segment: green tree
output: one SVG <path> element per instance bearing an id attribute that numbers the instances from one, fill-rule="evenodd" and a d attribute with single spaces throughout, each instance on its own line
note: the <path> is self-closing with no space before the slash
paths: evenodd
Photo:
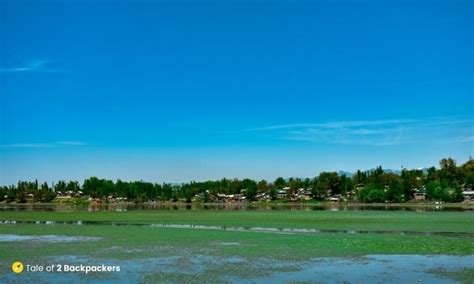
<path id="1" fill-rule="evenodd" d="M 314 188 L 313 189 L 313 193 L 315 196 L 324 197 L 330 195 L 340 194 L 342 190 L 341 185 L 341 180 L 339 176 L 336 172 L 321 172 L 317 178 L 317 182 Z"/>
<path id="2" fill-rule="evenodd" d="M 16 197 L 16 202 L 19 203 L 26 203 L 27 201 L 27 192 L 25 190 L 21 190 L 17 192 Z"/>
<path id="3" fill-rule="evenodd" d="M 378 187 L 374 185 L 369 185 L 365 187 L 358 193 L 359 197 L 358 195 L 359 200 L 365 203 L 385 202 L 386 196 L 386 192 L 385 194 L 384 188 Z"/>
<path id="4" fill-rule="evenodd" d="M 59 181 L 53 186 L 55 191 L 57 192 L 61 191 L 59 192 L 65 192 L 66 190 L 66 182 L 61 180 L 62 181 Z"/>
<path id="5" fill-rule="evenodd" d="M 403 185 L 402 181 L 398 178 L 394 178 L 390 183 L 388 189 L 386 193 L 386 199 L 390 202 L 395 202 L 399 203 L 405 201 L 404 198 L 405 198 L 404 194 Z"/>
<path id="6" fill-rule="evenodd" d="M 1 187 L 0 188 L 0 202 L 2 202 L 6 200 L 6 197 L 8 188 L 3 186 Z"/>
<path id="7" fill-rule="evenodd" d="M 173 190 L 171 184 L 164 183 L 162 186 L 162 194 L 161 199 L 164 200 L 170 200 L 173 196 Z"/>
<path id="8" fill-rule="evenodd" d="M 278 188 L 282 188 L 286 186 L 286 182 L 284 178 L 282 177 L 278 177 L 274 182 L 274 187 Z"/>
<path id="9" fill-rule="evenodd" d="M 250 179 L 245 179 L 242 181 L 242 185 L 245 190 L 245 195 L 246 199 L 251 201 L 254 200 L 257 193 L 257 183 L 254 181 Z"/>
<path id="10" fill-rule="evenodd" d="M 435 181 L 429 182 L 426 186 L 426 195 L 429 200 L 444 201 L 448 201 L 450 198 L 449 194 L 445 187 L 444 188 L 442 184 L 440 181 L 436 180 Z"/>
<path id="11" fill-rule="evenodd" d="M 266 180 L 263 179 L 259 181 L 257 185 L 257 190 L 259 191 L 266 192 L 268 189 L 268 184 Z"/>
<path id="12" fill-rule="evenodd" d="M 6 198 L 6 202 L 9 203 L 14 201 L 16 197 L 16 194 L 14 189 L 9 189 L 7 192 Z"/>
<path id="13" fill-rule="evenodd" d="M 440 179 L 442 182 L 446 182 L 448 186 L 456 185 L 458 173 L 456 165 L 456 161 L 451 158 L 444 158 L 439 162 L 441 169 L 440 167 L 439 175 Z"/>
<path id="14" fill-rule="evenodd" d="M 76 192 L 80 190 L 80 187 L 78 182 L 76 181 L 69 181 L 66 186 L 65 190 L 68 191 Z"/>

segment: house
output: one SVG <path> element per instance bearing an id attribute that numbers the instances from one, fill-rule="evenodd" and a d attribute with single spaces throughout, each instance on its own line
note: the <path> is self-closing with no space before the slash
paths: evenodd
<path id="1" fill-rule="evenodd" d="M 426 200 L 426 190 L 425 186 L 420 187 L 422 188 L 415 188 L 411 190 L 414 192 L 414 200 L 417 201 L 422 201 Z"/>
<path id="2" fill-rule="evenodd" d="M 269 194 L 265 192 L 261 192 L 256 194 L 255 198 L 260 201 L 266 200 L 270 200 L 271 199 L 270 194 Z"/>
<path id="3" fill-rule="evenodd" d="M 241 202 L 246 200 L 246 197 L 242 194 L 235 194 L 233 195 L 229 195 L 230 198 L 228 198 L 228 202 Z"/>
<path id="4" fill-rule="evenodd" d="M 329 201 L 334 202 L 339 202 L 340 200 L 340 195 L 334 195 L 329 197 L 325 200 Z"/>
<path id="5" fill-rule="evenodd" d="M 102 200 L 98 198 L 94 198 L 90 197 L 89 200 L 91 204 L 96 205 L 100 205 L 102 204 Z"/>
<path id="6" fill-rule="evenodd" d="M 418 192 L 414 193 L 414 200 L 417 201 L 425 201 L 426 199 L 426 193 L 424 192 Z"/>
<path id="7" fill-rule="evenodd" d="M 57 195 L 56 198 L 60 200 L 62 199 L 66 200 L 67 199 L 71 199 L 71 196 L 67 195 Z"/>
<path id="8" fill-rule="evenodd" d="M 56 191 L 57 197 L 59 198 L 68 199 L 66 198 L 78 197 L 84 194 L 83 193 L 82 191 L 75 192 L 73 191 L 66 191 L 64 192 L 60 191 Z"/>
<path id="9" fill-rule="evenodd" d="M 221 193 L 217 193 L 216 195 L 218 203 L 219 202 L 224 202 L 228 203 L 241 202 L 246 201 L 246 198 L 244 194 L 229 194 L 229 195 Z"/>
<path id="10" fill-rule="evenodd" d="M 278 189 L 276 192 L 276 196 L 278 199 L 282 199 L 286 198 L 286 194 L 287 194 L 285 190 L 281 189 Z"/>
<path id="11" fill-rule="evenodd" d="M 355 188 L 356 191 L 360 191 L 364 189 L 365 185 L 362 183 L 360 183 L 356 185 Z"/>
<path id="12" fill-rule="evenodd" d="M 200 200 L 205 198 L 205 194 L 203 192 L 196 194 L 194 197 L 194 199 Z"/>
<path id="13" fill-rule="evenodd" d="M 224 200 L 228 197 L 227 196 L 226 194 L 218 193 L 216 195 L 218 201 L 226 201 Z"/>
<path id="14" fill-rule="evenodd" d="M 464 189 L 462 192 L 462 193 L 464 200 L 469 201 L 470 201 L 474 200 L 474 190 L 472 189 Z"/>
<path id="15" fill-rule="evenodd" d="M 309 190 L 304 188 L 300 188 L 296 190 L 296 193 L 291 195 L 293 201 L 300 200 L 311 200 L 312 198 L 312 193 L 310 189 Z"/>

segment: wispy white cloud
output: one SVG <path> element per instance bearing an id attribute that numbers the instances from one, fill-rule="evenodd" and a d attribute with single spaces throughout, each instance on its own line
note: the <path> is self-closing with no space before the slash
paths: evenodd
<path id="1" fill-rule="evenodd" d="M 459 142 L 463 143 L 470 142 L 474 142 L 474 135 L 470 135 L 472 136 L 462 137 L 459 139 Z"/>
<path id="2" fill-rule="evenodd" d="M 353 144 L 377 146 L 382 146 L 412 143 L 434 142 L 445 143 L 473 142 L 474 133 L 473 132 L 474 118 L 468 117 L 430 117 L 432 118 L 414 119 L 368 120 L 338 121 L 334 121 L 318 123 L 300 123 L 273 125 L 265 127 L 246 129 L 246 131 L 263 132 L 275 138 L 297 141 L 303 141 L 315 143 L 336 144 Z"/>
<path id="3" fill-rule="evenodd" d="M 56 142 L 57 145 L 61 145 L 76 146 L 82 146 L 87 145 L 84 142 L 80 141 L 60 141 Z"/>
<path id="4" fill-rule="evenodd" d="M 81 141 L 55 141 L 57 142 L 39 143 L 22 143 L 2 144 L 1 143 L 0 148 L 28 148 L 32 149 L 37 148 L 39 149 L 44 148 L 55 148 L 63 146 L 83 146 L 87 144 Z"/>
<path id="5" fill-rule="evenodd" d="M 283 137 L 284 139 L 291 140 L 313 142 L 320 142 L 328 144 L 358 144 L 378 146 L 400 144 L 404 131 L 404 127 L 396 127 L 372 129 L 347 127 L 327 128 L 324 127 L 320 128 L 313 128 L 315 127 L 302 130 L 298 132 L 291 132 L 287 135 Z"/>
<path id="6" fill-rule="evenodd" d="M 329 128 L 327 129 L 334 128 L 361 127 L 366 126 L 371 126 L 393 124 L 398 124 L 411 122 L 414 120 L 404 119 L 402 120 L 398 119 L 396 120 L 364 120 L 342 121 L 335 121 L 319 123 L 302 123 L 286 124 L 274 125 L 263 127 L 246 129 L 246 131 L 253 131 L 274 130 L 283 129 L 306 128 Z"/>
<path id="7" fill-rule="evenodd" d="M 57 69 L 53 69 L 47 66 L 47 65 L 51 62 L 47 60 L 37 59 L 38 60 L 33 60 L 29 61 L 24 64 L 16 66 L 4 67 L 0 67 L 0 72 L 7 73 L 28 72 L 59 72 L 61 71 Z"/>
<path id="8" fill-rule="evenodd" d="M 4 144 L 0 145 L 1 148 L 51 148 L 55 146 L 55 144 L 53 143 L 15 143 L 11 144 Z"/>

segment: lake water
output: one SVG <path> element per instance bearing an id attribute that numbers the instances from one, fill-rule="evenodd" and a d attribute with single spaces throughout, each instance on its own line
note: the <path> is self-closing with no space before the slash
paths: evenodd
<path id="1" fill-rule="evenodd" d="M 21 278 L 28 283 L 52 282 L 91 283 L 135 283 L 142 282 L 153 283 L 158 281 L 171 282 L 199 282 L 258 283 L 394 283 L 457 283 L 455 280 L 442 276 L 438 272 L 452 272 L 462 269 L 474 269 L 474 255 L 466 256 L 428 255 L 369 255 L 361 257 L 319 257 L 306 261 L 294 261 L 276 260 L 267 258 L 247 259 L 240 257 L 223 257 L 204 255 L 178 255 L 170 257 L 158 257 L 130 260 L 93 259 L 85 257 L 67 256 L 61 256 L 44 259 L 43 263 L 60 263 L 74 265 L 86 264 L 91 265 L 103 264 L 108 265 L 120 265 L 120 272 L 83 274 L 79 273 L 24 273 Z M 0 280 L 7 282 L 18 280 L 18 276 L 10 273 L 0 276 Z M 211 270 L 212 277 L 208 275 Z"/>
<path id="2" fill-rule="evenodd" d="M 120 265 L 120 272 L 112 273 L 91 273 L 86 275 L 79 273 L 24 273 L 18 276 L 11 272 L 0 275 L 0 283 L 9 283 L 21 281 L 21 283 L 152 283 L 208 283 L 212 282 L 241 283 L 439 283 L 457 283 L 454 279 L 443 276 L 463 269 L 474 269 L 474 255 L 460 256 L 436 255 L 368 255 L 356 257 L 319 257 L 303 260 L 274 259 L 266 257 L 247 258 L 240 256 L 222 256 L 203 253 L 191 253 L 178 248 L 175 255 L 169 256 L 147 252 L 145 257 L 138 257 L 144 252 L 139 248 L 120 247 L 114 244 L 92 257 L 86 252 L 81 255 L 59 255 L 43 257 L 35 261 L 45 265 L 58 263 L 74 265 Z M 0 225 L 35 224 L 44 229 L 45 235 L 26 235 L 19 232 L 0 234 L 0 243 L 11 247 L 35 244 L 40 246 L 85 244 L 93 250 L 102 239 L 101 237 L 70 236 L 48 234 L 48 225 L 61 225 L 84 226 L 85 231 L 96 225 L 125 226 L 142 226 L 160 229 L 167 228 L 189 230 L 221 230 L 256 233 L 268 238 L 272 234 L 314 235 L 330 233 L 345 234 L 387 234 L 454 237 L 474 239 L 473 233 L 436 232 L 336 230 L 326 230 L 294 228 L 211 226 L 187 224 L 81 221 L 32 221 L 2 220 L 0 212 Z M 469 206 L 417 205 L 367 205 L 321 204 L 316 205 L 300 204 L 263 205 L 258 204 L 107 204 L 99 206 L 81 206 L 54 204 L 0 204 L 0 211 L 21 211 L 32 212 L 31 216 L 38 211 L 123 211 L 146 210 L 329 210 L 335 211 L 384 210 L 421 211 L 463 211 L 474 212 Z M 237 248 L 241 245 L 237 240 L 219 240 L 215 245 L 224 248 Z M 125 257 L 111 258 L 108 253 L 125 253 Z"/>
<path id="3" fill-rule="evenodd" d="M 401 235 L 430 236 L 461 237 L 466 238 L 474 238 L 474 233 L 462 232 L 425 232 L 398 230 L 352 230 L 324 229 L 291 228 L 271 227 L 253 227 L 231 226 L 227 226 L 187 224 L 155 223 L 140 223 L 128 222 L 106 221 L 27 221 L 5 220 L 0 220 L 0 225 L 11 225 L 30 224 L 50 226 L 53 225 L 74 225 L 78 226 L 89 225 L 102 225 L 136 227 L 166 228 L 175 229 L 198 230 L 212 230 L 236 232 L 248 232 L 274 234 L 301 235 L 337 234 L 370 234 Z M 10 239 L 4 235 L 0 234 L 0 242 L 10 241 Z"/>

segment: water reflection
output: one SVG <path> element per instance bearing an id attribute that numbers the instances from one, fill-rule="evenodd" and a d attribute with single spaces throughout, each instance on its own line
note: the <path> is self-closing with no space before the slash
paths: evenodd
<path id="1" fill-rule="evenodd" d="M 474 211 L 474 206 L 466 204 L 452 204 L 445 206 L 437 204 L 422 204 L 418 205 L 414 204 L 377 204 L 373 205 L 361 204 L 343 204 L 325 203 L 315 204 L 293 203 L 274 204 L 246 203 L 170 203 L 142 203 L 138 204 L 132 203 L 114 203 L 97 205 L 51 204 L 10 204 L 4 203 L 0 205 L 0 211 L 83 211 L 114 211 L 118 212 L 140 210 L 238 210 L 265 210 L 269 211 L 282 210 L 293 210 L 316 211 L 320 210 L 339 211 L 364 211 L 368 210 L 395 211 L 415 211 L 419 212 L 432 211 Z"/>
<path id="2" fill-rule="evenodd" d="M 30 221 L 0 220 L 0 225 L 15 225 L 24 224 L 47 225 L 99 225 L 145 227 L 158 228 L 181 229 L 204 230 L 232 231 L 237 232 L 271 233 L 276 234 L 301 234 L 305 235 L 324 234 L 379 234 L 402 235 L 433 236 L 462 237 L 474 238 L 474 233 L 462 232 L 430 232 L 420 231 L 398 230 L 369 230 L 325 229 L 299 228 L 265 227 L 233 226 L 212 225 L 190 224 L 155 223 L 142 222 L 127 222 L 105 221 Z M 1 240 L 2 234 L 0 234 L 0 242 Z"/>

